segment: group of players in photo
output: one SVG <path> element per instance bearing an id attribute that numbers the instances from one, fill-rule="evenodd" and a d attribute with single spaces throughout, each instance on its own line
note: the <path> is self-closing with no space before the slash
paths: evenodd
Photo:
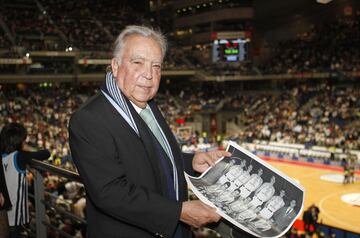
<path id="1" fill-rule="evenodd" d="M 285 201 L 286 191 L 282 189 L 276 190 L 274 185 L 277 177 L 273 176 L 267 181 L 262 178 L 264 170 L 260 168 L 253 172 L 253 165 L 246 165 L 246 161 L 238 158 L 231 158 L 224 168 L 223 173 L 215 183 L 207 186 L 202 186 L 198 188 L 200 192 L 219 208 L 223 210 L 227 215 L 246 226 L 255 231 L 262 232 L 270 230 L 272 228 L 281 231 L 287 227 L 297 214 L 295 209 L 296 205 L 296 200 Z"/>

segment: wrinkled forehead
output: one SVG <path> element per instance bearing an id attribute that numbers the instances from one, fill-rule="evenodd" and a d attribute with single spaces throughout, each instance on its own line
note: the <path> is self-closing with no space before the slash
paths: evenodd
<path id="1" fill-rule="evenodd" d="M 140 57 L 145 58 L 152 61 L 156 60 L 158 61 L 162 61 L 163 59 L 163 54 L 162 49 L 159 42 L 154 38 L 150 36 L 135 35 L 131 35 L 127 37 L 126 36 L 124 43 L 123 56 L 134 57 Z"/>

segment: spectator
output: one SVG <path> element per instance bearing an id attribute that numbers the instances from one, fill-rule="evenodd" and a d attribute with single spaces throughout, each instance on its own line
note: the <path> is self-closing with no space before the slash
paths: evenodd
<path id="1" fill-rule="evenodd" d="M 29 223 L 28 192 L 26 176 L 26 165 L 30 163 L 32 159 L 44 160 L 48 158 L 50 155 L 49 151 L 45 150 L 35 152 L 23 151 L 23 145 L 27 136 L 26 129 L 21 124 L 15 123 L 11 123 L 4 126 L 0 134 L 0 149 L 2 156 L 2 164 L 4 171 L 7 187 L 9 191 L 10 200 L 13 205 L 11 209 L 8 212 L 8 216 L 10 228 L 10 238 L 18 238 L 22 230 L 22 226 Z"/>
<path id="2" fill-rule="evenodd" d="M 0 237 L 7 238 L 9 237 L 9 224 L 8 220 L 7 211 L 11 208 L 11 204 L 8 192 L 4 174 L 3 166 L 1 166 L 0 171 Z M 2 162 L 2 157 L 1 160 Z"/>

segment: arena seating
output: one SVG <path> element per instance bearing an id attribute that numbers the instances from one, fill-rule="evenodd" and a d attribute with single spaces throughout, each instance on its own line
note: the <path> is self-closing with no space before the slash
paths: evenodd
<path id="1" fill-rule="evenodd" d="M 17 0 L 13 1 L 5 1 L 0 10 L 2 25 L 0 32 L 0 56 L 9 51 L 16 51 L 18 56 L 24 56 L 27 52 L 37 50 L 54 50 L 63 51 L 71 46 L 74 51 L 86 52 L 90 55 L 96 56 L 95 52 L 104 51 L 109 52 L 116 36 L 121 28 L 130 23 L 149 23 L 150 21 L 143 12 L 136 11 L 126 4 L 120 4 L 115 1 L 109 1 L 105 4 L 100 5 L 87 0 L 73 2 L 63 1 L 50 1 L 40 0 L 34 1 Z M 171 47 L 165 64 L 167 68 L 177 69 L 186 68 L 196 68 L 212 75 L 252 75 L 309 73 L 320 72 L 332 72 L 346 78 L 346 72 L 355 72 L 360 71 L 360 54 L 358 48 L 360 36 L 359 23 L 360 14 L 358 10 L 354 10 L 354 16 L 338 17 L 333 21 L 310 27 L 308 31 L 303 32 L 295 39 L 285 41 L 269 47 L 271 53 L 268 61 L 259 64 L 249 61 L 234 64 L 222 63 L 212 64 L 207 60 L 203 60 L 204 55 L 211 55 L 211 47 L 191 48 L 176 49 L 176 47 Z M 170 46 L 178 44 L 170 37 Z M 16 17 L 20 14 L 25 17 Z M 7 33 L 3 29 L 8 29 Z"/>
<path id="2" fill-rule="evenodd" d="M 303 85 L 291 87 L 287 90 L 282 90 L 280 95 L 276 92 L 250 92 L 233 90 L 225 93 L 224 89 L 213 84 L 203 85 L 203 90 L 199 91 L 192 86 L 188 87 L 185 83 L 179 88 L 173 84 L 161 89 L 157 100 L 162 111 L 175 132 L 183 125 L 176 122 L 177 118 L 185 118 L 184 124 L 193 122 L 197 114 L 209 112 L 221 114 L 227 112 L 236 113 L 238 131 L 227 131 L 222 135 L 224 139 L 236 138 L 239 143 L 256 143 L 258 148 L 266 151 L 284 153 L 289 155 L 322 158 L 330 158 L 331 152 L 338 154 L 344 153 L 348 150 L 359 150 L 360 140 L 357 128 L 360 119 L 357 115 L 359 104 L 359 89 L 340 84 L 329 88 L 321 83 L 308 88 Z M 34 147 L 45 147 L 53 151 L 54 158 L 67 156 L 69 151 L 67 143 L 67 124 L 69 117 L 74 110 L 91 95 L 98 91 L 99 83 L 92 83 L 76 87 L 66 83 L 57 85 L 48 84 L 34 85 L 4 85 L 0 95 L 1 99 L 0 108 L 1 108 L 0 119 L 1 124 L 10 121 L 22 121 L 29 129 L 29 144 Z M 215 143 L 215 138 L 211 134 L 203 139 Z M 191 143 L 195 143 L 202 136 L 200 130 Z M 265 144 L 257 143 L 264 140 Z M 308 102 L 303 104 L 303 100 Z"/>

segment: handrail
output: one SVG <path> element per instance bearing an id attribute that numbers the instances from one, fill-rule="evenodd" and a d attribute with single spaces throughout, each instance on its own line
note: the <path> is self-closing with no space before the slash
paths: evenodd
<path id="1" fill-rule="evenodd" d="M 30 166 L 40 171 L 49 172 L 53 173 L 62 177 L 68 178 L 68 179 L 77 181 L 78 182 L 82 182 L 82 181 L 78 173 L 76 172 L 74 172 L 58 167 L 45 162 L 36 160 L 32 160 Z"/>
<path id="2" fill-rule="evenodd" d="M 54 229 L 61 234 L 66 237 L 73 237 L 69 235 L 58 229 L 54 226 L 45 222 L 46 212 L 46 208 L 52 205 L 46 201 L 45 196 L 46 192 L 44 188 L 44 182 L 43 172 L 49 172 L 56 175 L 66 178 L 73 181 L 82 182 L 80 178 L 78 173 L 54 166 L 54 165 L 41 161 L 36 160 L 32 160 L 29 166 L 33 169 L 34 179 L 34 188 L 35 208 L 36 238 L 46 238 L 47 232 L 47 228 Z M 65 211 L 61 211 L 62 214 L 67 213 L 66 215 L 81 222 L 87 222 L 74 215 L 70 214 Z M 55 208 L 58 212 L 61 210 Z"/>
<path id="3" fill-rule="evenodd" d="M 51 208 L 51 207 L 57 211 L 57 212 L 62 214 L 66 216 L 72 218 L 70 219 L 76 220 L 82 223 L 86 224 L 86 220 L 70 212 L 66 211 L 66 209 L 59 207 L 54 206 L 53 208 L 51 203 L 45 200 L 40 201 L 46 206 L 44 207 L 50 208 Z M 48 196 L 48 193 L 47 194 Z"/>

